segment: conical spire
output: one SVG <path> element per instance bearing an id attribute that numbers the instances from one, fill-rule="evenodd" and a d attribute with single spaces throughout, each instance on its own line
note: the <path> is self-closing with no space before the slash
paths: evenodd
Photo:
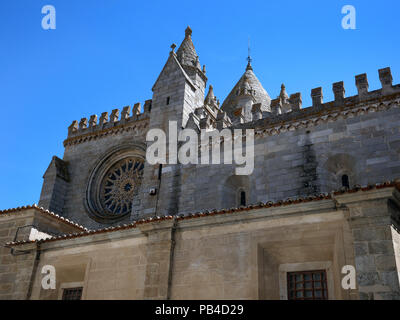
<path id="1" fill-rule="evenodd" d="M 250 57 L 247 65 L 246 70 L 246 71 L 250 70 L 254 70 L 253 69 L 251 65 L 251 60 Z"/>
<path id="2" fill-rule="evenodd" d="M 178 59 L 179 61 L 182 65 L 195 66 L 199 66 L 200 69 L 200 65 L 198 57 L 198 56 L 194 47 L 194 45 L 191 38 L 192 30 L 189 26 L 188 26 L 185 31 L 185 37 L 180 46 L 177 52 Z"/>
<path id="3" fill-rule="evenodd" d="M 246 89 L 245 94 L 251 93 L 255 100 L 255 103 L 262 103 L 262 110 L 266 111 L 270 110 L 270 104 L 271 100 L 267 92 L 262 85 L 254 73 L 251 64 L 251 59 L 249 55 L 248 59 L 248 63 L 245 72 L 236 84 L 223 103 L 221 107 L 223 111 L 230 112 L 236 108 L 235 101 L 237 97 L 243 94 L 243 89 Z"/>
<path id="4" fill-rule="evenodd" d="M 213 87 L 211 84 L 209 87 L 209 90 L 205 99 L 205 104 L 210 105 L 215 105 L 216 103 L 216 98 L 213 91 Z"/>
<path id="5" fill-rule="evenodd" d="M 192 28 L 191 30 L 190 26 L 187 26 L 186 30 L 185 28 L 185 37 L 191 37 L 192 32 Z"/>
<path id="6" fill-rule="evenodd" d="M 250 51 L 247 58 L 248 63 L 247 64 L 246 71 L 249 70 L 253 70 L 252 65 L 251 67 L 251 62 L 252 60 L 250 55 Z"/>

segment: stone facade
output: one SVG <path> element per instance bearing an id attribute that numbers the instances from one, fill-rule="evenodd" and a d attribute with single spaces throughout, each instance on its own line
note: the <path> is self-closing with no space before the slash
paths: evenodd
<path id="1" fill-rule="evenodd" d="M 93 231 L 81 231 L 39 240 L 24 240 L 8 242 L 6 250 L 14 249 L 16 253 L 25 252 L 29 262 L 26 267 L 17 269 L 16 276 L 31 279 L 26 285 L 32 289 L 25 293 L 29 299 L 59 299 L 63 289 L 71 285 L 83 287 L 82 299 L 287 299 L 287 272 L 302 270 L 325 270 L 327 275 L 328 299 L 400 299 L 398 273 L 398 233 L 400 184 L 388 183 L 382 185 L 287 201 L 270 202 L 236 209 L 207 212 L 185 216 L 167 216 L 138 221 L 130 224 Z M 53 265 L 57 271 L 57 284 L 55 290 L 45 290 L 41 288 L 42 275 L 39 271 L 45 265 Z M 357 273 L 357 288 L 345 290 L 341 284 L 343 276 L 341 271 L 345 265 L 355 266 Z M 33 258 L 39 249 L 40 255 L 35 268 L 31 267 Z M 13 298 L 26 298 L 14 294 Z"/>
<path id="2" fill-rule="evenodd" d="M 54 236 L 76 232 L 82 232 L 86 229 L 62 218 L 54 214 L 35 206 L 30 206 L 13 210 L 8 210 L 2 212 L 0 220 L 0 241 L 2 245 L 0 249 L 0 299 L 25 299 L 29 297 L 31 289 L 32 275 L 36 273 L 37 265 L 34 263 L 39 259 L 38 250 L 38 245 L 31 250 L 15 250 L 3 245 L 9 242 L 24 240 L 31 238 L 32 230 L 39 230 L 49 235 Z"/>
<path id="3" fill-rule="evenodd" d="M 54 156 L 45 174 L 38 206 L 0 211 L 0 240 L 7 245 L 0 250 L 0 299 L 59 299 L 66 287 L 83 287 L 82 299 L 288 299 L 287 273 L 320 270 L 326 272 L 328 299 L 399 299 L 400 249 L 399 220 L 400 132 L 398 124 L 400 113 L 400 85 L 393 85 L 389 67 L 378 71 L 382 89 L 369 92 L 366 74 L 355 76 L 358 95 L 346 98 L 343 81 L 332 84 L 335 101 L 324 102 L 322 88 L 311 89 L 312 107 L 302 108 L 301 93 L 288 94 L 283 83 L 279 97 L 272 99 L 257 78 L 250 60 L 243 74 L 221 106 L 210 85 L 205 97 L 207 80 L 205 66 L 201 67 L 192 39 L 192 31 L 187 27 L 184 40 L 176 52 L 173 44 L 165 65 L 152 88 L 154 96 L 141 107 L 140 103 L 130 106 L 75 121 L 69 126 L 63 159 Z M 209 132 L 224 129 L 254 129 L 254 171 L 249 175 L 235 175 L 235 164 L 171 164 L 174 154 L 168 154 L 169 163 L 151 165 L 146 160 L 146 151 L 152 143 L 145 140 L 150 129 L 161 129 L 168 133 L 172 122 L 179 131 L 186 128 Z M 52 264 L 57 270 L 56 290 L 41 289 L 41 267 Z M 357 287 L 348 291 L 342 287 L 342 266 L 355 266 Z M 213 141 L 224 148 L 225 141 Z M 168 135 L 167 151 L 172 141 Z"/>

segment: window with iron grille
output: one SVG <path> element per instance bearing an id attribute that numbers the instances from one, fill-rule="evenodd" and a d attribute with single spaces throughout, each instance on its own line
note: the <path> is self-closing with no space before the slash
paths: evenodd
<path id="1" fill-rule="evenodd" d="M 63 289 L 63 293 L 62 300 L 81 300 L 82 292 L 83 287 L 79 287 L 75 288 L 67 288 Z"/>
<path id="2" fill-rule="evenodd" d="M 287 280 L 288 300 L 324 300 L 328 299 L 327 281 L 326 272 L 325 270 L 318 270 L 314 271 L 288 272 L 287 275 Z"/>

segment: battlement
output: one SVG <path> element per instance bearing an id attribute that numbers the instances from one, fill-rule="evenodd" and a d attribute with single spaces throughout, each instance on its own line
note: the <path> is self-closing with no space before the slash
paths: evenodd
<path id="1" fill-rule="evenodd" d="M 311 91 L 312 104 L 310 107 L 302 108 L 302 96 L 300 92 L 294 93 L 289 96 L 286 92 L 285 86 L 282 83 L 280 95 L 275 99 L 271 99 L 270 111 L 262 110 L 262 104 L 258 102 L 252 105 L 249 116 L 245 111 L 245 107 L 239 105 L 235 111 L 229 116 L 219 108 L 216 117 L 206 112 L 196 114 L 199 118 L 198 120 L 200 129 L 204 129 L 213 130 L 217 128 L 236 127 L 244 127 L 249 128 L 262 125 L 266 126 L 293 120 L 302 120 L 323 114 L 335 113 L 339 110 L 355 108 L 372 103 L 374 101 L 381 101 L 390 99 L 400 96 L 400 84 L 392 85 L 393 80 L 390 68 L 378 69 L 379 79 L 383 88 L 369 92 L 369 84 L 366 74 L 355 75 L 355 82 L 358 92 L 356 96 L 345 97 L 345 89 L 343 80 L 332 84 L 332 90 L 334 94 L 334 101 L 323 102 L 323 91 L 322 87 L 313 88 Z"/>
<path id="2" fill-rule="evenodd" d="M 377 70 L 381 84 L 381 89 L 369 91 L 369 85 L 366 73 L 355 76 L 355 84 L 357 88 L 358 94 L 350 97 L 345 97 L 345 89 L 343 80 L 332 84 L 332 90 L 334 94 L 334 101 L 323 102 L 323 91 L 322 87 L 313 88 L 311 91 L 312 105 L 302 109 L 302 96 L 300 92 L 294 93 L 288 96 L 283 84 L 281 94 L 275 99 L 271 100 L 271 111 L 263 111 L 260 103 L 254 103 L 250 111 L 250 117 L 246 116 L 243 108 L 239 108 L 235 111 L 234 115 L 230 117 L 220 109 L 213 116 L 208 113 L 191 115 L 193 121 L 197 124 L 197 128 L 202 129 L 210 129 L 243 126 L 248 127 L 253 125 L 257 122 L 256 126 L 262 125 L 271 125 L 277 123 L 293 120 L 300 120 L 312 117 L 317 114 L 334 112 L 340 109 L 346 109 L 364 104 L 373 100 L 380 100 L 388 98 L 392 96 L 400 95 L 400 84 L 394 85 L 390 67 Z M 98 120 L 97 115 L 92 115 L 89 119 L 83 118 L 78 122 L 76 119 L 68 128 L 68 139 L 78 137 L 83 135 L 117 127 L 132 123 L 149 117 L 151 109 L 152 100 L 146 100 L 144 106 L 144 111 L 140 114 L 140 103 L 133 104 L 133 107 L 125 106 L 122 110 L 114 109 L 111 113 L 103 112 Z"/>
<path id="3" fill-rule="evenodd" d="M 389 67 L 382 69 L 378 70 L 380 81 L 382 85 L 381 89 L 372 91 L 368 91 L 369 87 L 367 76 L 365 73 L 355 76 L 355 84 L 358 91 L 358 95 L 346 98 L 345 95 L 345 90 L 343 81 L 333 83 L 332 88 L 334 95 L 334 101 L 323 103 L 323 96 L 322 87 L 313 88 L 311 91 L 312 105 L 311 107 L 319 108 L 325 106 L 342 106 L 351 103 L 351 104 L 384 96 L 400 92 L 400 85 L 392 86 L 392 80 L 393 82 L 391 71 Z M 280 96 L 279 98 L 271 100 L 271 107 L 274 114 L 280 114 L 288 112 L 300 110 L 302 104 L 301 93 L 295 93 L 290 96 L 288 104 L 290 105 L 289 110 L 285 112 L 283 111 L 285 103 Z"/>
<path id="4" fill-rule="evenodd" d="M 333 83 L 332 88 L 334 95 L 334 101 L 323 102 L 323 92 L 322 87 L 313 88 L 311 91 L 312 105 L 302 109 L 302 100 L 301 93 L 295 93 L 290 95 L 289 99 L 283 99 L 279 96 L 271 101 L 271 112 L 261 112 L 255 103 L 253 106 L 252 113 L 252 121 L 246 124 L 252 124 L 261 120 L 264 124 L 268 124 L 278 123 L 295 119 L 300 120 L 316 114 L 334 112 L 340 109 L 348 108 L 372 101 L 377 101 L 389 99 L 393 96 L 400 95 L 400 84 L 392 85 L 393 80 L 390 68 L 378 69 L 379 79 L 383 88 L 369 92 L 369 84 L 366 74 L 355 75 L 355 82 L 358 92 L 356 96 L 345 97 L 345 89 L 343 81 Z"/>
<path id="5" fill-rule="evenodd" d="M 68 138 L 76 137 L 84 134 L 91 133 L 111 128 L 122 125 L 128 124 L 148 118 L 151 111 L 152 100 L 146 100 L 143 109 L 143 113 L 140 112 L 141 104 L 139 103 L 134 104 L 132 108 L 130 105 L 123 107 L 121 113 L 119 109 L 113 109 L 110 114 L 110 117 L 108 112 L 103 112 L 98 120 L 98 115 L 91 115 L 89 119 L 83 117 L 79 122 L 75 119 L 72 123 L 68 128 Z"/>

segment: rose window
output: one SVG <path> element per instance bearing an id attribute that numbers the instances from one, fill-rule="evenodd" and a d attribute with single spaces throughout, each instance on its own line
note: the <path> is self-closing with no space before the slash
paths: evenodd
<path id="1" fill-rule="evenodd" d="M 131 211 L 133 198 L 137 194 L 142 176 L 144 164 L 141 160 L 133 158 L 126 158 L 118 162 L 110 168 L 104 177 L 101 186 L 100 193 L 101 191 L 100 201 L 104 210 L 109 214 L 114 215 L 120 215 L 125 214 Z"/>

